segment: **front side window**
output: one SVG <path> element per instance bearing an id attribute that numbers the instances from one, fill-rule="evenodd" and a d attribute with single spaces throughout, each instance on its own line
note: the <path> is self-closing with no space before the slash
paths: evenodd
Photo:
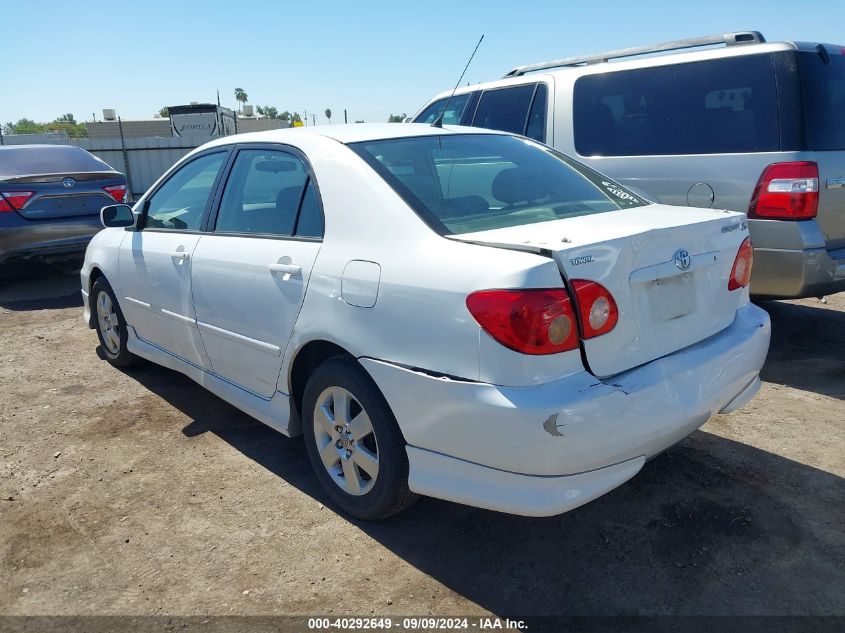
<path id="1" fill-rule="evenodd" d="M 239 151 L 234 163 L 223 193 L 214 231 L 218 233 L 249 233 L 288 236 L 293 236 L 300 204 L 308 177 L 306 166 L 297 156 L 284 151 L 255 149 Z"/>
<path id="2" fill-rule="evenodd" d="M 780 148 L 778 100 L 772 56 L 767 54 L 736 57 L 623 71 L 617 71 L 583 76 L 575 82 L 573 109 L 575 148 L 581 156 L 673 155 L 776 151 Z"/>
<path id="3" fill-rule="evenodd" d="M 432 228 L 442 234 L 459 234 L 555 220 L 575 216 L 606 212 L 647 204 L 622 186 L 553 150 L 528 140 L 506 135 L 482 134 L 456 134 L 363 142 L 350 145 Z"/>
<path id="4" fill-rule="evenodd" d="M 200 157 L 186 164 L 176 171 L 149 199 L 146 206 L 146 216 L 145 227 L 175 230 L 200 230 L 204 212 L 216 179 L 226 157 L 226 152 L 218 152 Z"/>
<path id="5" fill-rule="evenodd" d="M 429 106 L 413 120 L 416 123 L 433 123 L 443 113 L 443 125 L 458 125 L 469 100 L 471 92 L 464 94 L 454 95 L 451 99 L 447 97 L 439 100 Z"/>

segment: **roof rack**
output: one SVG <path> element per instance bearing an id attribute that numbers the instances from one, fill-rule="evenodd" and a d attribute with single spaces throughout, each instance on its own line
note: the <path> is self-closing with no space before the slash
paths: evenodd
<path id="1" fill-rule="evenodd" d="M 767 41 L 759 31 L 742 31 L 666 42 L 654 45 L 615 50 L 602 53 L 568 58 L 520 66 L 507 73 L 504 77 L 516 77 L 531 72 L 560 67 L 568 67 L 588 64 L 603 63 L 612 59 L 706 46 L 722 44 L 729 46 L 759 43 Z"/>

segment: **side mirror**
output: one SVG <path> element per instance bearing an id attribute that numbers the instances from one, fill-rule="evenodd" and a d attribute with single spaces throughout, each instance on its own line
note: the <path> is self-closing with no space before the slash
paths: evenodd
<path id="1" fill-rule="evenodd" d="M 131 207 L 126 204 L 107 205 L 101 209 L 100 216 L 102 225 L 107 228 L 124 227 L 131 227 L 135 225 L 136 217 L 133 213 Z"/>

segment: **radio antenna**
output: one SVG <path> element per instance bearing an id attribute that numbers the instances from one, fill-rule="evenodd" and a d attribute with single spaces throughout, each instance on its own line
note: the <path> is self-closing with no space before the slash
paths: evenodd
<path id="1" fill-rule="evenodd" d="M 465 74 L 477 51 L 484 37 L 483 33 L 480 38 L 456 84 L 451 94 L 444 105 L 443 109 L 437 118 L 431 125 L 433 127 L 442 128 L 443 124 L 443 118 L 450 102 L 451 101 Z"/>

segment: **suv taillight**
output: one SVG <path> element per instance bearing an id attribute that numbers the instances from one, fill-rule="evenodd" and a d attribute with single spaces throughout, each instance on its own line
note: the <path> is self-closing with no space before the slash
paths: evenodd
<path id="1" fill-rule="evenodd" d="M 608 290 L 596 282 L 581 280 L 573 280 L 572 282 L 578 301 L 584 340 L 605 334 L 614 328 L 618 320 L 618 309 L 614 299 Z"/>
<path id="2" fill-rule="evenodd" d="M 127 187 L 124 183 L 123 185 L 118 185 L 106 186 L 102 188 L 115 200 L 119 203 L 123 203 L 126 201 Z"/>
<path id="3" fill-rule="evenodd" d="M 748 218 L 757 219 L 799 220 L 815 218 L 817 214 L 819 195 L 819 174 L 817 162 L 798 161 L 772 164 L 765 169 L 756 186 L 748 211 Z"/>
<path id="4" fill-rule="evenodd" d="M 3 192 L 0 192 L 0 212 L 6 212 L 20 210 L 25 204 L 35 193 L 31 191 L 7 191 Z"/>
<path id="5" fill-rule="evenodd" d="M 576 349 L 578 345 L 577 329 L 571 302 L 565 289 L 537 289 L 515 290 L 499 289 L 474 292 L 467 297 L 466 302 L 468 310 L 485 331 L 502 345 L 522 353 L 536 355 L 553 354 Z"/>
<path id="6" fill-rule="evenodd" d="M 728 290 L 731 291 L 745 287 L 749 284 L 750 280 L 753 261 L 753 250 L 750 238 L 746 237 L 739 249 L 732 268 L 728 284 Z"/>

